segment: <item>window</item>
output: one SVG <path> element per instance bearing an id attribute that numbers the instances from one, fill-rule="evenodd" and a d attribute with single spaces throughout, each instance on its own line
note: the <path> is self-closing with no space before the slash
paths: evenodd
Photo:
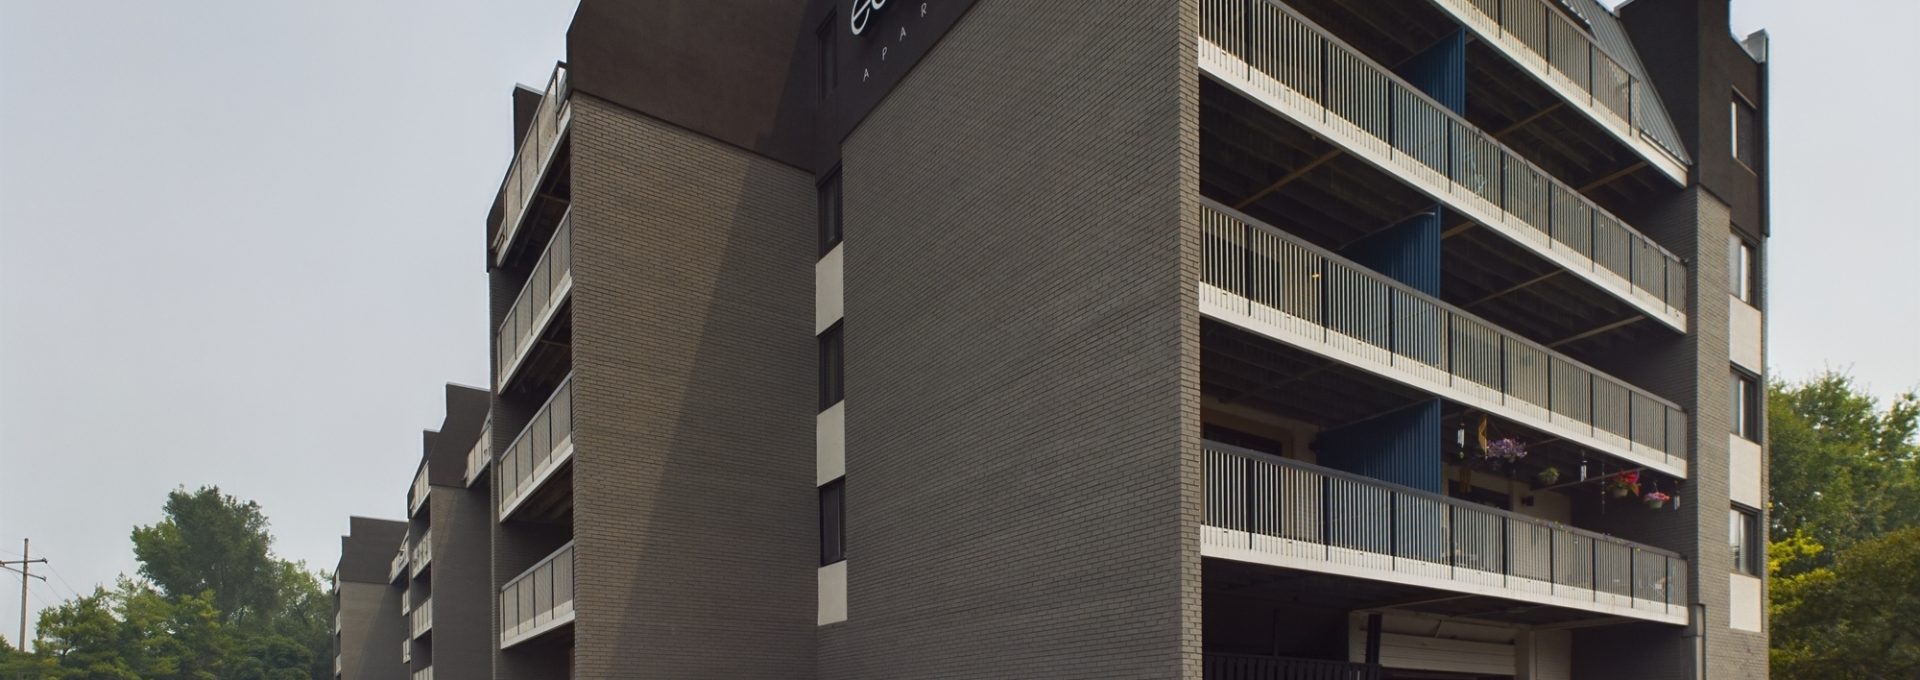
<path id="1" fill-rule="evenodd" d="M 1729 290 L 1732 295 L 1746 303 L 1753 304 L 1757 279 L 1756 262 L 1754 248 L 1737 234 L 1729 234 Z"/>
<path id="2" fill-rule="evenodd" d="M 820 401 L 819 408 L 823 411 L 844 399 L 843 322 L 837 322 L 819 336 Z"/>
<path id="3" fill-rule="evenodd" d="M 1760 567 L 1759 541 L 1758 537 L 1759 525 L 1758 514 L 1735 506 L 1730 510 L 1729 523 L 1729 538 L 1734 572 L 1758 576 Z"/>
<path id="4" fill-rule="evenodd" d="M 819 488 L 820 554 L 820 565 L 825 566 L 846 560 L 845 543 L 845 528 L 844 487 L 845 478 L 841 477 Z"/>
<path id="5" fill-rule="evenodd" d="M 818 64 L 817 81 L 819 85 L 819 96 L 823 99 L 830 95 L 837 87 L 837 43 L 834 29 L 836 21 L 834 13 L 829 13 L 825 21 L 816 31 L 816 45 Z"/>
<path id="6" fill-rule="evenodd" d="M 1732 433 L 1753 441 L 1759 441 L 1760 398 L 1758 380 L 1736 371 L 1731 376 L 1732 422 Z"/>
<path id="7" fill-rule="evenodd" d="M 840 172 L 836 167 L 817 187 L 817 205 L 819 224 L 819 254 L 823 256 L 829 252 L 842 241 L 842 197 Z"/>
<path id="8" fill-rule="evenodd" d="M 1749 168 L 1757 170 L 1760 166 L 1760 153 L 1762 131 L 1759 126 L 1757 109 L 1736 91 L 1733 95 L 1731 106 L 1731 135 L 1732 151 L 1734 158 Z"/>

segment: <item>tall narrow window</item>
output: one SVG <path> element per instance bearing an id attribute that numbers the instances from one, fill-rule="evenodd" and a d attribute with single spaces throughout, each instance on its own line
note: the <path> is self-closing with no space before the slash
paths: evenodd
<path id="1" fill-rule="evenodd" d="M 820 566 L 829 565 L 846 559 L 845 542 L 845 512 L 844 499 L 845 478 L 842 477 L 819 487 Z"/>
<path id="2" fill-rule="evenodd" d="M 835 14 L 829 13 L 825 21 L 816 31 L 817 69 L 817 81 L 819 85 L 819 96 L 823 99 L 830 95 L 837 87 L 837 43 L 834 28 L 836 23 Z"/>
<path id="3" fill-rule="evenodd" d="M 1736 370 L 1731 376 L 1732 422 L 1732 433 L 1750 440 L 1758 441 L 1760 426 L 1760 402 L 1758 381 Z"/>
<path id="4" fill-rule="evenodd" d="M 819 351 L 820 410 L 825 410 L 844 399 L 843 326 L 843 322 L 837 322 L 818 337 Z"/>
<path id="5" fill-rule="evenodd" d="M 1729 537 L 1734 572 L 1759 576 L 1759 523 L 1758 514 L 1738 507 L 1730 509 L 1729 524 Z"/>
<path id="6" fill-rule="evenodd" d="M 840 171 L 836 169 L 817 185 L 817 204 L 819 224 L 819 254 L 823 256 L 829 252 L 842 241 L 842 196 Z"/>
<path id="7" fill-rule="evenodd" d="M 1733 157 L 1749 168 L 1758 170 L 1760 166 L 1761 138 L 1762 132 L 1759 125 L 1757 109 L 1737 92 L 1732 96 L 1731 109 L 1731 140 Z"/>
<path id="8" fill-rule="evenodd" d="M 1729 289 L 1731 294 L 1742 301 L 1753 305 L 1757 284 L 1756 258 L 1754 248 L 1743 238 L 1736 234 L 1729 234 Z"/>

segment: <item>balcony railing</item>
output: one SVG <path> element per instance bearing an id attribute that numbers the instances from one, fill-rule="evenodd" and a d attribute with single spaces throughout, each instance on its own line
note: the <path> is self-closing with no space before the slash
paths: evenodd
<path id="1" fill-rule="evenodd" d="M 412 573 L 416 576 L 430 565 L 433 555 L 431 547 L 431 529 L 422 534 L 413 546 L 411 555 Z"/>
<path id="2" fill-rule="evenodd" d="M 412 680 L 433 680 L 433 668 L 431 666 L 412 672 Z"/>
<path id="3" fill-rule="evenodd" d="M 571 289 L 571 222 L 569 213 L 561 222 L 532 273 L 498 328 L 495 346 L 496 358 L 497 389 L 503 390 L 518 367 Z"/>
<path id="4" fill-rule="evenodd" d="M 1686 623 L 1686 560 L 1674 553 L 1535 518 L 1249 450 L 1209 442 L 1204 445 L 1206 502 L 1204 553 L 1208 555 L 1601 612 L 1671 623 Z"/>
<path id="5" fill-rule="evenodd" d="M 1201 56 L 1202 68 L 1377 167 L 1402 178 L 1436 200 L 1610 293 L 1675 329 L 1686 330 L 1686 268 L 1679 258 L 1406 82 L 1273 0 L 1204 0 Z"/>
<path id="6" fill-rule="evenodd" d="M 1214 653 L 1210 652 L 1203 655 L 1204 663 L 1203 677 L 1207 680 L 1379 680 L 1380 667 L 1356 663 L 1263 656 Z"/>
<path id="7" fill-rule="evenodd" d="M 573 449 L 573 395 L 570 377 L 565 380 L 503 453 L 496 468 L 499 484 L 499 517 L 503 520 L 562 464 L 572 457 Z"/>
<path id="8" fill-rule="evenodd" d="M 334 676 L 338 677 L 342 675 L 343 667 L 342 657 L 337 653 L 334 659 Z"/>
<path id="9" fill-rule="evenodd" d="M 533 199 L 551 161 L 558 142 L 570 118 L 568 75 L 563 63 L 556 67 L 545 89 L 531 125 L 517 148 L 514 160 L 503 181 L 501 191 L 502 212 L 500 225 L 491 243 L 496 265 L 504 262 L 530 203 Z"/>
<path id="10" fill-rule="evenodd" d="M 412 594 L 412 587 L 408 586 L 403 592 L 400 602 L 400 612 L 403 619 L 408 617 L 413 608 L 412 602 L 414 598 Z"/>
<path id="11" fill-rule="evenodd" d="M 1201 219 L 1204 243 L 1201 309 L 1209 315 L 1373 373 L 1674 476 L 1686 477 L 1686 414 L 1674 405 L 1406 286 L 1212 201 L 1203 199 Z"/>
<path id="12" fill-rule="evenodd" d="M 402 653 L 402 658 L 403 664 L 410 664 L 412 657 L 412 648 L 413 640 L 411 638 L 401 641 Z"/>
<path id="13" fill-rule="evenodd" d="M 574 543 L 570 542 L 507 583 L 501 590 L 500 609 L 502 616 L 501 648 L 507 647 L 568 623 L 574 619 Z"/>
<path id="14" fill-rule="evenodd" d="M 427 464 L 423 462 L 417 471 L 409 495 L 410 502 L 409 506 L 410 514 L 417 514 L 426 501 L 430 490 Z"/>
<path id="15" fill-rule="evenodd" d="M 391 563 L 389 581 L 399 580 L 403 575 L 407 574 L 406 570 L 409 564 L 409 546 L 408 537 L 404 536 Z"/>
<path id="16" fill-rule="evenodd" d="M 485 470 L 491 462 L 492 456 L 491 442 L 492 422 L 490 415 L 485 421 L 480 431 L 480 436 L 468 453 L 464 477 L 465 483 L 471 486 Z"/>
<path id="17" fill-rule="evenodd" d="M 431 630 L 433 626 L 433 598 L 427 597 L 411 612 L 411 633 L 414 638 L 419 638 Z"/>
<path id="18" fill-rule="evenodd" d="M 1547 86 L 1642 154 L 1656 153 L 1648 159 L 1677 181 L 1685 182 L 1686 153 L 1670 145 L 1679 140 L 1652 87 L 1626 70 L 1576 22 L 1543 0 L 1432 0 L 1437 5 L 1524 69 L 1540 75 Z"/>

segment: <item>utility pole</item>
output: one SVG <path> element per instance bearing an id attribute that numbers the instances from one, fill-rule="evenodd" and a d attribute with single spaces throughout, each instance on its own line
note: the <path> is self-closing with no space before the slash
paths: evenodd
<path id="1" fill-rule="evenodd" d="M 18 572 L 21 576 L 21 608 L 19 632 L 17 644 L 21 652 L 27 652 L 26 629 L 29 610 L 28 605 L 28 584 L 30 578 L 38 578 L 44 582 L 47 577 L 30 573 L 30 565 L 34 563 L 47 563 L 46 559 L 32 559 L 30 552 L 30 539 L 23 539 L 22 559 L 12 561 L 0 560 L 0 568 Z M 11 566 L 17 564 L 18 568 Z"/>

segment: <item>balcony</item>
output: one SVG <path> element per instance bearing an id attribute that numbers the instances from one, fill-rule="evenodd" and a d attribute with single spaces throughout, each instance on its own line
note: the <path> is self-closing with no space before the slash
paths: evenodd
<path id="1" fill-rule="evenodd" d="M 432 559 L 431 538 L 431 529 L 422 534 L 418 540 L 413 545 L 411 558 L 412 570 L 412 575 L 416 577 L 430 565 Z"/>
<path id="2" fill-rule="evenodd" d="M 569 94 L 567 70 L 564 64 L 556 67 L 545 89 L 531 125 L 517 148 L 513 163 L 504 179 L 500 190 L 501 222 L 491 241 L 490 247 L 496 266 L 504 262 L 525 219 L 559 147 L 559 142 L 570 121 L 571 109 L 567 101 Z"/>
<path id="3" fill-rule="evenodd" d="M 1659 140 L 1679 139 L 1652 87 L 1623 68 L 1620 61 L 1596 43 L 1592 35 L 1569 16 L 1549 6 L 1547 0 L 1430 0 L 1432 4 L 1466 27 L 1471 34 L 1525 72 L 1530 73 L 1575 110 L 1585 115 L 1676 183 L 1685 184 L 1687 177 L 1686 153 Z"/>
<path id="4" fill-rule="evenodd" d="M 1379 680 L 1381 673 L 1379 667 L 1356 663 L 1219 653 L 1208 652 L 1204 655 L 1203 678 L 1210 680 Z"/>
<path id="5" fill-rule="evenodd" d="M 540 562 L 508 582 L 501 590 L 500 609 L 502 616 L 501 649 L 507 648 L 560 627 L 571 624 L 574 619 L 574 542 L 569 542 Z"/>
<path id="6" fill-rule="evenodd" d="M 410 664 L 412 659 L 412 649 L 413 639 L 401 640 L 402 653 L 401 655 L 403 664 Z"/>
<path id="7" fill-rule="evenodd" d="M 406 570 L 409 565 L 408 538 L 404 536 L 391 563 L 389 581 L 397 581 L 409 573 Z"/>
<path id="8" fill-rule="evenodd" d="M 343 667 L 342 657 L 337 653 L 334 659 L 334 676 L 338 677 L 342 675 Z"/>
<path id="9" fill-rule="evenodd" d="M 1205 250 L 1199 297 L 1202 314 L 1432 395 L 1443 397 L 1635 464 L 1678 477 L 1686 477 L 1686 416 L 1679 407 L 1401 284 L 1204 198 L 1201 218 Z"/>
<path id="10" fill-rule="evenodd" d="M 412 672 L 412 680 L 432 680 L 433 676 L 433 668 L 431 666 Z"/>
<path id="11" fill-rule="evenodd" d="M 571 291 L 571 225 L 569 213 L 561 222 L 525 284 L 497 330 L 495 348 L 496 390 L 503 392 L 520 366 L 531 352 Z"/>
<path id="12" fill-rule="evenodd" d="M 1384 172 L 1516 246 L 1548 262 L 1675 331 L 1686 332 L 1687 270 L 1678 257 L 1401 79 L 1284 6 L 1270 0 L 1207 0 L 1203 5 L 1203 29 L 1198 55 L 1203 73 L 1370 166 Z"/>
<path id="13" fill-rule="evenodd" d="M 421 637 L 430 632 L 433 626 L 433 600 L 429 596 L 411 611 L 410 618 L 410 628 L 412 637 L 416 639 Z"/>
<path id="14" fill-rule="evenodd" d="M 1686 624 L 1686 560 L 1674 553 L 1530 517 L 1249 450 L 1208 442 L 1204 447 L 1206 514 L 1202 551 L 1204 556 L 1521 601 L 1672 624 Z"/>
<path id="15" fill-rule="evenodd" d="M 570 376 L 556 388 L 555 392 L 502 454 L 496 472 L 499 478 L 499 518 L 504 521 L 571 459 L 573 452 L 573 395 Z"/>
<path id="16" fill-rule="evenodd" d="M 424 505 L 430 492 L 430 486 L 428 480 L 428 467 L 424 461 L 417 471 L 412 483 L 409 494 L 409 509 L 410 515 L 417 514 Z"/>
<path id="17" fill-rule="evenodd" d="M 492 456 L 491 442 L 492 420 L 490 415 L 485 421 L 480 431 L 479 437 L 467 455 L 464 479 L 466 485 L 471 486 L 475 483 L 491 462 Z"/>

